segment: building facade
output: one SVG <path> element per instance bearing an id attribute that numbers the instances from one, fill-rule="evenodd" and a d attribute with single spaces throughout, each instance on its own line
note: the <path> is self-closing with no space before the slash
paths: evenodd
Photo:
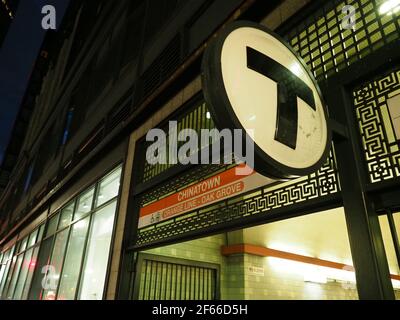
<path id="1" fill-rule="evenodd" d="M 7 1 L 5 0 L 0 3 L 0 48 L 2 47 L 3 43 L 4 40 L 8 30 L 11 23 L 14 18 L 17 8 L 18 8 L 19 0 L 13 1 Z"/>
<path id="2" fill-rule="evenodd" d="M 400 203 L 398 195 L 400 188 L 400 3 L 386 0 L 316 1 L 209 0 L 178 1 L 143 0 L 139 1 L 73 1 L 54 45 L 39 86 L 34 86 L 33 113 L 14 169 L 0 200 L 0 299 L 64 300 L 83 299 L 161 299 L 400 299 L 400 293 Z M 205 50 L 224 28 L 236 20 L 254 21 L 279 34 L 301 57 L 317 81 L 327 104 L 333 135 L 332 147 L 324 165 L 314 174 L 284 182 L 266 179 L 239 194 L 227 193 L 216 201 L 204 200 L 203 205 L 191 205 L 182 195 L 208 181 L 228 176 L 235 165 L 209 165 L 149 164 L 146 160 L 146 133 L 153 128 L 168 129 L 169 121 L 176 121 L 179 129 L 213 129 L 215 124 L 203 95 L 201 63 Z"/>

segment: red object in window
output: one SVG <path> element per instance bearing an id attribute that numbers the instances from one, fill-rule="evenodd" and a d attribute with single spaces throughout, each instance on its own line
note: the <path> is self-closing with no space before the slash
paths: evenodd
<path id="1" fill-rule="evenodd" d="M 45 300 L 55 300 L 56 297 L 54 292 L 50 292 L 46 295 Z"/>

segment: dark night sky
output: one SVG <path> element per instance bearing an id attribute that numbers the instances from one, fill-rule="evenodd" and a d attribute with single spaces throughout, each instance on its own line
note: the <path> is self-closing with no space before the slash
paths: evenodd
<path id="1" fill-rule="evenodd" d="M 60 24 L 69 0 L 21 0 L 13 22 L 5 39 L 0 54 L 0 164 L 1 164 L 4 152 L 7 146 L 16 116 L 18 112 L 31 73 L 46 31 L 41 28 L 41 23 L 43 16 L 41 12 L 43 6 L 48 4 L 52 5 L 56 8 L 57 18 L 57 25 Z"/>

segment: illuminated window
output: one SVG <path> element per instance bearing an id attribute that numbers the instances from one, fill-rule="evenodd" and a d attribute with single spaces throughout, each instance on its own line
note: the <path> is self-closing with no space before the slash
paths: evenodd
<path id="1" fill-rule="evenodd" d="M 103 296 L 104 287 L 109 255 L 113 226 L 114 217 L 116 209 L 116 201 L 115 201 L 95 214 L 91 229 L 82 277 L 82 281 L 80 285 L 79 299 L 84 300 L 101 300 Z"/>
<path id="2" fill-rule="evenodd" d="M 43 235 L 44 225 L 42 225 L 20 240 L 18 241 L 15 246 L 4 253 L 0 266 L 0 298 L 5 299 L 12 299 L 14 300 L 27 299 L 28 293 L 31 284 L 34 268 L 35 270 L 37 256 L 42 235 Z"/>
<path id="3" fill-rule="evenodd" d="M 99 190 L 98 190 L 96 206 L 100 206 L 104 204 L 118 195 L 120 183 L 121 172 L 122 168 L 120 167 L 102 180 L 99 186 Z"/>
<path id="4" fill-rule="evenodd" d="M 77 208 L 74 215 L 74 220 L 80 219 L 92 210 L 92 205 L 94 193 L 94 188 L 91 188 L 80 196 L 78 201 Z"/>
<path id="5" fill-rule="evenodd" d="M 71 300 L 75 299 L 79 277 L 80 268 L 82 261 L 84 250 L 85 243 L 87 232 L 89 225 L 89 221 L 90 217 L 88 217 L 82 220 L 81 220 L 73 225 L 71 233 L 62 276 L 60 280 L 60 286 L 57 299 L 60 300 Z"/>
<path id="6" fill-rule="evenodd" d="M 35 256 L 34 275 L 30 274 L 31 290 L 27 293 L 20 286 L 16 285 L 15 296 L 25 299 L 29 295 L 30 300 L 57 300 L 92 299 L 102 299 L 104 290 L 112 236 L 117 205 L 117 200 L 122 170 L 121 165 L 103 178 L 70 201 L 48 220 L 46 235 L 41 247 L 39 257 Z M 23 274 L 29 274 L 29 268 L 23 267 Z M 97 205 L 93 206 L 96 193 Z M 21 263 L 15 260 L 14 265 Z M 37 255 L 37 251 L 32 253 Z M 25 267 L 25 262 L 21 262 Z"/>

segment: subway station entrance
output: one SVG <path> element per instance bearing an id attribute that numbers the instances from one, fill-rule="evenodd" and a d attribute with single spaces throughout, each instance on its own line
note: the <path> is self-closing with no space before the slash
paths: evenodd
<path id="1" fill-rule="evenodd" d="M 131 205 L 137 219 L 131 222 L 138 227 L 131 235 L 132 246 L 127 249 L 129 272 L 125 272 L 129 285 L 124 293 L 132 299 L 355 299 L 369 293 L 360 292 L 361 282 L 369 288 L 372 281 L 387 277 L 388 293 L 399 299 L 399 240 L 400 224 L 399 203 L 397 198 L 399 173 L 399 137 L 396 113 L 399 108 L 400 70 L 393 68 L 370 81 L 359 84 L 347 96 L 352 109 L 345 113 L 360 125 L 351 127 L 338 124 L 331 152 L 324 166 L 312 175 L 287 182 L 277 182 L 267 179 L 244 181 L 244 192 L 194 209 L 179 207 L 184 213 L 164 220 L 157 214 L 150 214 L 146 220 L 143 212 L 151 213 L 154 207 L 166 208 L 173 205 L 172 199 L 183 190 L 208 181 L 214 177 L 223 177 L 232 170 L 232 166 L 200 165 L 190 167 L 149 165 L 144 162 L 142 154 L 135 154 L 136 166 L 142 165 L 142 175 L 136 174 L 133 180 L 142 182 L 136 185 Z M 198 94 L 184 106 L 179 118 L 172 116 L 180 125 L 196 129 L 214 127 L 202 95 Z M 375 262 L 378 258 L 381 270 L 371 270 L 367 264 L 357 267 L 356 260 L 365 255 Z M 353 137 L 359 148 L 350 150 L 348 144 Z M 368 279 L 361 273 L 369 269 Z M 361 203 L 361 196 L 369 202 Z M 357 277 L 357 268 L 362 269 Z M 136 150 L 147 150 L 144 146 Z M 377 297 L 370 290 L 371 297 Z M 340 163 L 344 172 L 342 177 Z M 137 143 L 146 143 L 143 139 Z"/>
<path id="2" fill-rule="evenodd" d="M 126 244 L 119 293 L 121 298 L 146 300 L 163 299 L 399 299 L 400 277 L 399 267 L 400 257 L 399 235 L 400 229 L 400 95 L 400 49 L 398 37 L 399 21 L 395 16 L 380 17 L 375 6 L 370 7 L 369 1 L 354 1 L 360 10 L 356 33 L 333 26 L 331 22 L 342 2 L 336 1 L 337 7 L 327 6 L 322 9 L 310 12 L 310 18 L 300 24 L 294 20 L 278 32 L 286 35 L 286 40 L 301 56 L 318 82 L 328 109 L 333 142 L 324 165 L 312 174 L 291 181 L 281 182 L 263 177 L 257 173 L 242 179 L 232 177 L 231 172 L 236 165 L 149 165 L 145 160 L 145 151 L 148 145 L 144 136 L 137 137 L 134 158 L 126 235 Z M 169 115 L 152 125 L 167 131 L 169 121 L 177 121 L 178 129 L 189 128 L 198 132 L 202 128 L 213 129 L 215 123 L 200 86 L 186 102 Z M 214 190 L 208 189 L 183 201 L 179 194 L 208 183 L 216 178 L 223 182 L 218 188 L 237 183 L 238 188 L 228 196 L 211 197 L 209 201 L 201 199 Z"/>
<path id="3" fill-rule="evenodd" d="M 126 1 L 116 4 L 105 1 L 77 1 L 63 26 L 57 32 L 63 38 L 46 37 L 44 49 L 48 53 L 36 67 L 15 126 L 15 138 L 22 143 L 14 151 L 13 139 L 8 150 L 4 197 L 0 197 L 0 300 L 93 300 L 110 299 L 153 300 L 331 299 L 390 300 L 400 298 L 400 0 L 303 0 L 280 1 L 246 0 L 222 1 Z M 184 158 L 199 157 L 204 149 L 202 132 L 242 131 L 238 146 L 246 149 L 250 130 L 259 132 L 250 139 L 256 146 L 253 165 L 243 166 L 235 149 L 226 147 L 227 136 L 206 135 L 208 147 L 223 146 L 215 153 L 224 161 L 194 163 L 177 161 L 177 155 L 183 150 Z M 164 134 L 166 157 L 152 151 L 148 136 L 152 129 Z M 195 148 L 177 136 L 178 131 L 184 138 L 195 136 Z M 251 167 L 256 171 L 241 176 L 236 170 Z M 26 144 L 19 135 L 21 122 L 26 130 Z M 24 111 L 33 110 L 29 126 Z"/>
<path id="4" fill-rule="evenodd" d="M 357 288 L 343 208 L 337 208 L 331 210 L 227 233 L 143 251 L 138 256 L 133 298 L 141 300 L 170 300 L 179 299 L 200 300 L 227 299 L 231 300 L 290 299 L 302 300 L 307 299 L 318 300 L 325 299 L 334 300 L 338 299 L 347 300 L 358 299 Z M 400 299 L 400 285 L 397 261 L 388 220 L 386 216 L 381 216 L 380 223 L 396 299 Z M 400 214 L 394 214 L 396 226 L 400 225 Z M 327 227 L 330 232 L 320 232 Z"/>

